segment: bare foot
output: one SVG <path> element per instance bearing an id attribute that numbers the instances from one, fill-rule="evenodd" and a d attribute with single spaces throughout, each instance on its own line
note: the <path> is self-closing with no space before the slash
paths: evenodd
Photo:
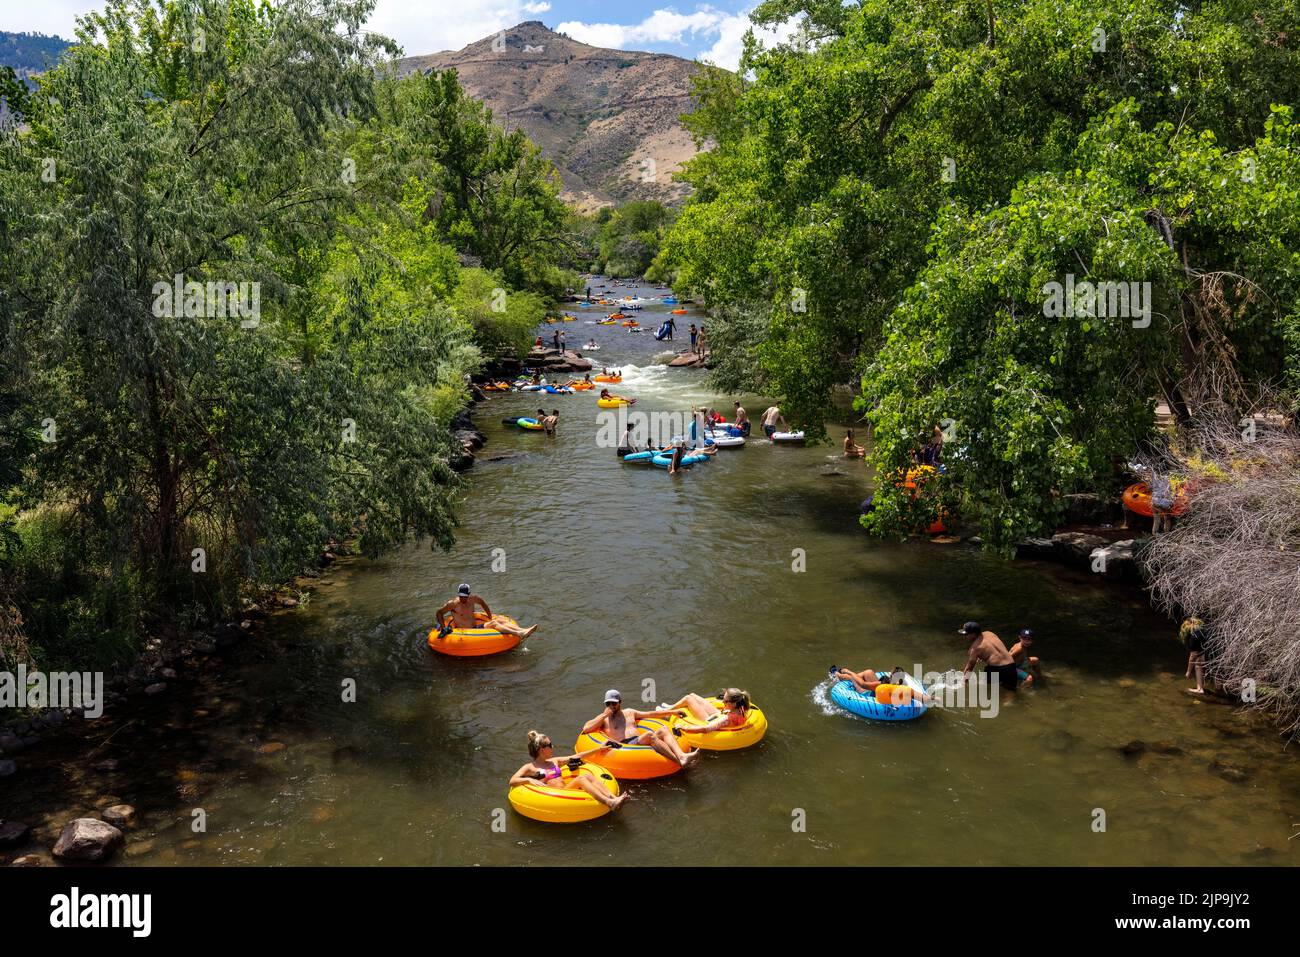
<path id="1" fill-rule="evenodd" d="M 697 762 L 700 757 L 702 752 L 697 749 L 685 755 L 682 765 L 683 768 L 687 768 L 692 766 Z"/>
<path id="2" fill-rule="evenodd" d="M 522 638 L 526 639 L 532 635 L 537 629 L 539 625 L 534 625 L 524 630 L 521 636 Z"/>
<path id="3" fill-rule="evenodd" d="M 617 810 L 629 799 L 630 795 L 626 793 L 623 793 L 614 798 L 608 806 L 613 810 Z"/>
<path id="4" fill-rule="evenodd" d="M 1194 689 L 1185 689 L 1185 693 L 1196 695 L 1203 695 L 1207 692 L 1202 688 L 1196 688 Z"/>

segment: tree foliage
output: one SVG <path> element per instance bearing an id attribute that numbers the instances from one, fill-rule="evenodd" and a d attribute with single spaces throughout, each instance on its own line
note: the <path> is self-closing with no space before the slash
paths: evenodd
<path id="1" fill-rule="evenodd" d="M 692 160 L 685 175 L 695 190 L 664 247 L 681 284 L 729 310 L 711 322 L 711 340 L 741 342 L 749 356 L 731 365 L 753 368 L 791 413 L 817 428 L 838 385 L 861 379 L 861 410 L 875 426 L 873 458 L 882 475 L 896 474 L 936 423 L 948 419 L 956 428 L 945 495 L 975 507 L 987 545 L 1004 550 L 1057 519 L 1061 492 L 1110 486 L 1119 463 L 1151 432 L 1155 399 L 1165 397 L 1184 420 L 1206 402 L 1228 399 L 1245 408 L 1259 385 L 1296 375 L 1297 260 L 1296 149 L 1290 108 L 1300 91 L 1294 1 L 1184 5 L 1163 0 L 995 0 L 973 4 L 872 0 L 854 4 L 768 0 L 753 15 L 762 24 L 803 16 L 802 39 L 766 50 L 748 44 L 739 77 L 705 76 L 691 132 L 717 146 Z M 1150 284 L 1151 324 L 1134 327 L 1131 315 L 1051 315 L 1047 289 L 1071 282 Z M 907 490 L 883 481 L 872 526 L 880 532 L 904 532 L 916 524 Z M 751 330 L 763 313 L 771 314 L 763 336 L 723 330 L 738 315 Z"/>

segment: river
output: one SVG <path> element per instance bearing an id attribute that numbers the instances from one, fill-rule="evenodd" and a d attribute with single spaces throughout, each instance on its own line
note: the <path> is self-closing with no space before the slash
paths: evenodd
<path id="1" fill-rule="evenodd" d="M 1300 811 L 1300 768 L 1276 732 L 1233 708 L 1186 696 L 1183 649 L 1140 592 L 1050 564 L 990 558 L 968 544 L 872 541 L 856 524 L 857 508 L 872 486 L 867 466 L 838 457 L 837 447 L 776 448 L 759 439 L 675 478 L 654 467 L 626 465 L 597 443 L 597 410 L 591 393 L 544 398 L 562 412 L 557 439 L 503 427 L 501 417 L 531 413 L 539 403 L 527 393 L 492 397 L 474 413 L 489 442 L 471 473 L 456 547 L 447 555 L 415 544 L 376 560 L 348 559 L 331 566 L 306 604 L 272 617 L 226 666 L 104 721 L 95 758 L 119 755 L 122 767 L 106 777 L 58 764 L 60 743 L 28 780 L 52 827 L 112 796 L 136 804 L 143 815 L 122 864 L 625 864 L 1233 865 L 1294 863 Z M 532 727 L 553 735 L 564 754 L 613 686 L 635 707 L 649 681 L 655 702 L 731 684 L 746 688 L 771 720 L 766 740 L 748 751 L 705 754 L 697 767 L 669 778 L 627 784 L 633 797 L 621 811 L 584 825 L 534 823 L 509 809 L 506 781 L 526 759 L 525 734 Z M 840 713 L 826 698 L 827 665 L 959 667 L 966 648 L 956 629 L 972 617 L 1009 639 L 1025 624 L 1036 629 L 1047 679 L 1042 687 L 1003 698 L 997 717 L 943 708 L 903 724 L 872 724 Z M 626 370 L 620 391 L 638 398 L 637 412 L 682 412 L 704 401 L 730 413 L 730 398 L 709 394 L 702 371 L 654 364 L 666 352 L 649 334 L 577 322 L 563 324 L 571 348 L 594 335 L 598 362 Z M 463 579 L 503 612 L 542 627 L 523 646 L 494 659 L 456 660 L 435 656 L 425 644 L 434 612 Z M 345 680 L 356 681 L 356 703 L 342 701 Z M 203 808 L 206 832 L 193 831 L 194 808 Z M 1121 753 L 1135 739 L 1147 745 L 1139 755 Z M 806 571 L 793 570 L 795 549 L 806 557 Z M 767 403 L 745 396 L 751 415 Z"/>

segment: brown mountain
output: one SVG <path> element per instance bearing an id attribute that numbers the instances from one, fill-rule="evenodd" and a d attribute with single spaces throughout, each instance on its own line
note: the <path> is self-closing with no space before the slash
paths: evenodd
<path id="1" fill-rule="evenodd" d="M 669 203 L 681 201 L 688 187 L 672 181 L 672 173 L 697 152 L 693 140 L 678 119 L 692 108 L 690 79 L 701 67 L 696 63 L 670 55 L 596 48 L 554 32 L 538 21 L 528 21 L 452 52 L 404 58 L 399 65 L 402 71 L 456 68 L 465 91 L 491 108 L 497 122 L 509 129 L 522 129 L 556 165 L 565 186 L 564 198 L 585 209 L 631 199 L 657 199 Z"/>

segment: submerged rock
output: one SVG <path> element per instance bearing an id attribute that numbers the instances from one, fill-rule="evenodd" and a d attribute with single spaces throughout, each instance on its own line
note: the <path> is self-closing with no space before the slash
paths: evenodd
<path id="1" fill-rule="evenodd" d="M 122 831 L 108 823 L 92 818 L 79 818 L 64 827 L 53 850 L 54 856 L 62 860 L 95 862 L 108 859 L 122 845 L 124 838 Z"/>
<path id="2" fill-rule="evenodd" d="M 106 808 L 101 812 L 104 822 L 119 828 L 130 827 L 136 823 L 137 813 L 135 808 L 127 804 L 117 804 Z"/>
<path id="3" fill-rule="evenodd" d="M 1127 757 L 1134 757 L 1142 755 L 1147 749 L 1147 745 L 1143 741 L 1135 739 L 1131 741 L 1119 748 L 1120 752 Z"/>
<path id="4" fill-rule="evenodd" d="M 0 848 L 15 847 L 25 842 L 31 833 L 30 826 L 17 821 L 2 821 L 0 825 Z"/>

